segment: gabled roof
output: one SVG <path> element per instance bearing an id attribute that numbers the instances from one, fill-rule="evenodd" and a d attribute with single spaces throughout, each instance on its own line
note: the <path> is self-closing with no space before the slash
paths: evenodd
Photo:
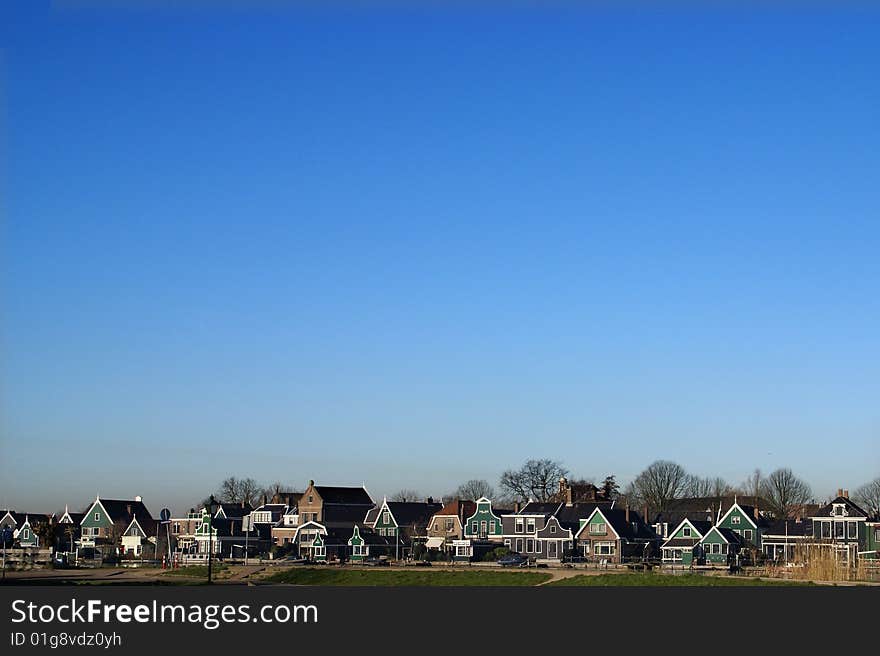
<path id="1" fill-rule="evenodd" d="M 325 504 L 342 504 L 372 506 L 374 502 L 364 487 L 323 486 L 315 486 L 314 488 L 320 496 Z"/>
<path id="2" fill-rule="evenodd" d="M 142 501 L 132 500 L 106 499 L 99 498 L 89 507 L 89 514 L 96 504 L 100 504 L 112 522 L 123 524 L 127 527 L 130 523 L 132 518 L 137 517 L 142 526 L 144 521 L 153 520 L 152 516 Z M 85 521 L 87 513 L 85 513 L 82 521 Z"/>
<path id="3" fill-rule="evenodd" d="M 419 528 L 426 527 L 431 517 L 441 509 L 442 505 L 438 503 L 420 502 L 385 502 L 399 528 L 403 528 L 415 526 Z"/>
<path id="4" fill-rule="evenodd" d="M 658 536 L 642 519 L 638 513 L 632 510 L 628 511 L 628 519 L 626 509 L 604 507 L 600 505 L 594 509 L 593 513 L 600 513 L 618 537 L 623 540 L 657 540 Z M 578 531 L 578 535 L 586 529 L 587 523 Z"/>
<path id="5" fill-rule="evenodd" d="M 362 524 L 357 524 L 359 534 L 365 545 L 376 546 L 386 546 L 390 547 L 395 545 L 394 539 L 389 537 L 380 535 L 370 528 Z M 352 531 L 352 535 L 349 535 L 349 540 L 353 534 L 353 529 Z M 346 544 L 349 542 L 346 539 Z"/>
<path id="6" fill-rule="evenodd" d="M 561 509 L 565 504 L 561 502 L 542 502 L 528 501 L 519 511 L 513 514 L 522 516 L 533 515 L 541 515 L 545 516 L 549 515 L 553 515 Z"/>
<path id="7" fill-rule="evenodd" d="M 662 547 L 692 546 L 701 540 L 708 532 L 713 527 L 713 523 L 708 521 L 692 520 L 685 518 L 673 529 L 669 533 L 670 537 L 663 543 Z M 695 535 L 689 538 L 683 537 L 673 537 L 687 524 L 695 531 Z"/>
<path id="8" fill-rule="evenodd" d="M 745 539 L 737 532 L 731 529 L 717 526 L 713 526 L 703 537 L 700 541 L 701 544 L 709 539 L 712 534 L 716 534 L 720 536 L 725 543 L 742 546 L 746 543 Z"/>
<path id="9" fill-rule="evenodd" d="M 0 520 L 8 514 L 13 520 L 15 523 L 16 527 L 21 527 L 27 520 L 32 525 L 47 523 L 55 516 L 51 514 L 35 513 L 13 511 L 9 510 L 0 515 Z"/>
<path id="10" fill-rule="evenodd" d="M 326 524 L 344 524 L 350 527 L 354 524 L 364 520 L 365 510 L 365 506 L 360 504 L 325 504 L 322 509 L 322 521 Z"/>
<path id="11" fill-rule="evenodd" d="M 846 496 L 838 496 L 830 502 L 819 509 L 813 516 L 815 518 L 825 518 L 834 516 L 833 511 L 835 505 L 843 505 L 847 512 L 847 517 L 858 518 L 860 517 L 869 518 L 870 514 Z"/>
<path id="12" fill-rule="evenodd" d="M 470 500 L 454 499 L 445 505 L 434 514 L 437 516 L 455 516 L 466 519 L 476 513 L 477 506 L 476 502 Z"/>
<path id="13" fill-rule="evenodd" d="M 224 515 L 228 518 L 240 518 L 248 514 L 253 510 L 250 504 L 232 503 L 223 502 L 218 505 L 217 514 L 222 510 Z"/>

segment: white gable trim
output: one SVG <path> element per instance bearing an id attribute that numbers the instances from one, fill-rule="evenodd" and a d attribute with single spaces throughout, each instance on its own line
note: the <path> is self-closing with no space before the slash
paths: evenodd
<path id="1" fill-rule="evenodd" d="M 114 523 L 114 519 L 106 510 L 98 497 L 96 499 L 85 514 L 80 524 L 81 525 L 90 517 L 96 505 L 99 505 L 105 516 L 110 522 L 110 523 Z"/>
<path id="2" fill-rule="evenodd" d="M 726 513 L 716 523 L 716 525 L 720 525 L 733 511 L 734 509 L 738 509 L 741 515 L 747 519 L 754 529 L 758 529 L 757 525 L 753 518 L 741 508 L 738 504 L 738 502 L 734 502 L 734 503 Z"/>

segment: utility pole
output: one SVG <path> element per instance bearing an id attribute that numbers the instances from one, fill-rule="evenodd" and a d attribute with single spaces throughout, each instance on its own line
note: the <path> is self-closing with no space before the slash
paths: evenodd
<path id="1" fill-rule="evenodd" d="M 215 501 L 214 495 L 211 495 L 209 500 L 208 517 L 209 546 L 208 561 L 208 583 L 212 584 L 212 566 L 213 544 L 213 528 L 212 524 Z"/>

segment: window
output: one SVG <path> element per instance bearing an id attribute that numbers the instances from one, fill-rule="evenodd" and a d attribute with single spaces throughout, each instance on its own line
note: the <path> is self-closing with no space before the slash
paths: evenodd
<path id="1" fill-rule="evenodd" d="M 490 532 L 494 534 L 496 531 L 496 521 L 492 519 L 489 523 L 490 528 Z"/>
<path id="2" fill-rule="evenodd" d="M 524 520 L 521 518 L 516 518 L 515 523 L 515 533 L 523 533 L 524 531 Z"/>
<path id="3" fill-rule="evenodd" d="M 477 521 L 473 521 L 471 525 L 471 533 L 473 534 L 477 534 L 478 532 L 478 523 Z"/>
<path id="4" fill-rule="evenodd" d="M 533 533 L 535 530 L 535 519 L 533 518 L 528 518 L 526 522 L 526 529 L 528 533 Z"/>
<path id="5" fill-rule="evenodd" d="M 314 555 L 317 557 L 323 557 L 326 555 L 326 551 L 324 546 L 315 546 L 314 549 Z"/>
<path id="6" fill-rule="evenodd" d="M 504 546 L 508 548 L 509 550 L 511 547 L 511 540 L 510 538 L 506 538 L 505 540 L 504 538 Z"/>
<path id="7" fill-rule="evenodd" d="M 451 518 L 449 518 L 445 520 L 445 527 L 447 532 L 453 531 L 454 529 L 454 520 Z"/>
<path id="8" fill-rule="evenodd" d="M 530 538 L 526 539 L 525 548 L 526 553 L 532 553 L 535 551 L 534 546 L 534 540 Z"/>
<path id="9" fill-rule="evenodd" d="M 826 521 L 821 523 L 821 537 L 826 539 L 831 538 L 831 522 Z"/>
<path id="10" fill-rule="evenodd" d="M 388 525 L 386 524 L 390 524 L 390 512 L 386 510 L 387 511 L 383 511 L 382 516 L 382 523 Z"/>
<path id="11" fill-rule="evenodd" d="M 480 522 L 480 533 L 481 535 L 485 535 L 487 531 L 487 522 L 484 520 Z"/>
<path id="12" fill-rule="evenodd" d="M 519 553 L 523 553 L 523 538 L 517 538 L 515 544 L 515 551 Z"/>
<path id="13" fill-rule="evenodd" d="M 598 523 L 594 523 L 590 525 L 590 534 L 603 535 L 607 533 L 606 525 L 603 521 Z"/>
<path id="14" fill-rule="evenodd" d="M 718 543 L 715 543 L 711 544 L 711 553 L 714 554 L 720 554 L 721 552 L 721 545 Z"/>
<path id="15" fill-rule="evenodd" d="M 856 521 L 851 521 L 847 523 L 847 538 L 854 539 L 858 537 L 858 525 Z"/>
<path id="16" fill-rule="evenodd" d="M 875 534 L 874 532 L 876 542 L 880 542 L 880 528 L 875 528 Z"/>
<path id="17" fill-rule="evenodd" d="M 750 529 L 745 529 L 743 533 L 745 539 L 751 541 L 753 536 L 753 531 Z"/>
<path id="18" fill-rule="evenodd" d="M 364 549 L 363 545 L 353 545 L 352 550 L 352 554 L 356 556 L 360 556 L 364 555 L 363 553 L 363 549 Z"/>
<path id="19" fill-rule="evenodd" d="M 597 555 L 613 555 L 615 552 L 615 544 L 612 542 L 595 542 L 594 553 Z"/>
<path id="20" fill-rule="evenodd" d="M 556 528 L 557 528 L 555 524 L 551 524 L 549 530 L 549 531 L 551 534 L 555 534 L 556 532 Z"/>
<path id="21" fill-rule="evenodd" d="M 741 520 L 740 516 L 738 515 L 735 515 L 731 516 L 731 524 L 735 525 L 739 525 Z"/>
<path id="22" fill-rule="evenodd" d="M 844 522 L 835 522 L 835 538 L 844 538 L 844 528 L 845 530 Z"/>
<path id="23" fill-rule="evenodd" d="M 470 544 L 460 544 L 455 546 L 456 552 L 456 556 L 461 557 L 468 557 L 471 555 Z"/>
<path id="24" fill-rule="evenodd" d="M 308 503 L 313 503 L 314 499 L 312 495 L 309 495 L 308 498 Z"/>
<path id="25" fill-rule="evenodd" d="M 94 515 L 94 521 L 100 521 L 100 513 L 96 512 Z"/>
<path id="26" fill-rule="evenodd" d="M 684 527 L 683 528 L 682 533 L 683 537 L 688 538 L 692 537 L 692 532 L 690 527 L 686 526 Z"/>

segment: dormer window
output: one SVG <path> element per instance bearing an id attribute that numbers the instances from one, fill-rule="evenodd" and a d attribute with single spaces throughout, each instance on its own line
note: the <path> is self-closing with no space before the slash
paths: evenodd
<path id="1" fill-rule="evenodd" d="M 683 537 L 688 538 L 692 537 L 692 535 L 691 528 L 686 526 L 685 528 L 684 526 L 682 533 Z"/>

